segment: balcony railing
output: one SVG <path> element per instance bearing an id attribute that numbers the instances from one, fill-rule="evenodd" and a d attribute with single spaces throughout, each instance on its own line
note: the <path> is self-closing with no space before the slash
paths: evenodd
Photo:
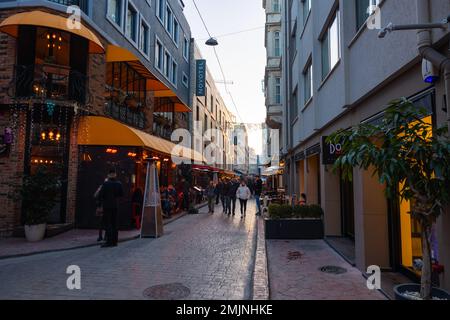
<path id="1" fill-rule="evenodd" d="M 82 104 L 86 104 L 87 96 L 88 80 L 87 76 L 77 71 L 72 70 L 68 67 L 50 64 L 40 64 L 27 66 L 19 65 L 15 66 L 15 77 L 12 84 L 9 89 L 11 97 L 20 98 L 52 99 L 58 101 L 74 101 Z"/>
<path id="2" fill-rule="evenodd" d="M 89 0 L 46 0 L 48 1 L 56 3 L 63 5 L 70 6 L 75 5 L 79 7 L 84 13 L 88 14 L 88 8 Z"/>

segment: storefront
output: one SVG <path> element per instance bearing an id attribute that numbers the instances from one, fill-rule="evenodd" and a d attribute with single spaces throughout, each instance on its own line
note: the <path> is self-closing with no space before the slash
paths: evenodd
<path id="1" fill-rule="evenodd" d="M 178 173 L 177 166 L 178 160 L 191 161 L 202 161 L 202 156 L 194 151 L 184 148 L 182 152 L 183 158 L 172 158 L 172 154 L 178 147 L 169 141 L 151 135 L 108 118 L 102 117 L 84 117 L 81 122 L 78 136 L 80 165 L 78 175 L 78 184 L 76 224 L 78 228 L 98 228 L 98 219 L 95 215 L 95 202 L 93 195 L 98 187 L 102 184 L 109 170 L 113 168 L 117 171 L 119 180 L 123 184 L 125 196 L 119 202 L 120 228 L 125 229 L 133 228 L 133 217 L 140 213 L 133 212 L 133 196 L 136 192 L 145 190 L 146 165 L 144 160 L 149 159 L 155 160 L 159 176 L 160 186 L 165 187 L 178 184 L 182 178 Z M 191 159 L 185 158 L 190 155 Z"/>

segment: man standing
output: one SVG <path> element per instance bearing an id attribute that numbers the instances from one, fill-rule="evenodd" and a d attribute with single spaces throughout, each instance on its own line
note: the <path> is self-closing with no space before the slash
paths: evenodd
<path id="1" fill-rule="evenodd" d="M 222 189 L 222 197 L 223 213 L 227 214 L 230 208 L 230 199 L 229 194 L 231 186 L 231 182 L 227 180 L 224 180 L 223 186 Z"/>
<path id="2" fill-rule="evenodd" d="M 254 187 L 254 191 L 256 203 L 257 209 L 257 214 L 255 215 L 260 216 L 261 214 L 261 206 L 260 197 L 262 193 L 262 181 L 258 175 L 256 178 L 256 181 Z"/>
<path id="3" fill-rule="evenodd" d="M 123 190 L 122 185 L 117 179 L 117 172 L 113 169 L 109 172 L 107 180 L 104 183 L 101 189 L 99 198 L 101 199 L 103 205 L 103 209 L 106 227 L 106 237 L 107 241 L 102 247 L 104 248 L 109 247 L 113 247 L 117 246 L 118 242 L 118 205 L 117 200 L 123 196 Z"/>
<path id="4" fill-rule="evenodd" d="M 228 208 L 228 215 L 232 215 L 230 214 L 232 213 L 234 217 L 236 209 L 236 204 L 237 198 L 236 193 L 240 185 L 237 179 L 233 179 L 230 183 L 230 186 L 228 194 L 230 200 L 230 205 Z"/>

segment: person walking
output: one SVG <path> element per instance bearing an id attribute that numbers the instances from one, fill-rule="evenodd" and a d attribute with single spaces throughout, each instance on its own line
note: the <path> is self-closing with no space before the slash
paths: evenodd
<path id="1" fill-rule="evenodd" d="M 214 212 L 216 196 L 216 188 L 213 181 L 210 181 L 210 182 L 206 189 L 206 194 L 208 201 L 209 214 L 213 214 Z"/>
<path id="2" fill-rule="evenodd" d="M 104 218 L 105 218 L 106 228 L 106 243 L 102 247 L 104 248 L 109 247 L 113 247 L 117 246 L 118 242 L 118 205 L 117 200 L 124 195 L 122 184 L 117 179 L 117 174 L 114 169 L 109 172 L 107 181 L 102 185 L 100 192 L 99 199 L 102 201 Z"/>
<path id="3" fill-rule="evenodd" d="M 254 192 L 256 203 L 257 208 L 257 212 L 256 215 L 259 216 L 262 214 L 260 197 L 261 197 L 263 185 L 260 176 L 257 176 L 256 179 L 254 186 Z"/>
<path id="4" fill-rule="evenodd" d="M 229 199 L 230 204 L 228 208 L 228 215 L 235 215 L 236 208 L 236 204 L 237 198 L 236 193 L 239 187 L 239 183 L 237 179 L 233 179 L 230 183 L 230 188 L 228 194 L 230 201 Z"/>
<path id="5" fill-rule="evenodd" d="M 223 184 L 222 180 L 219 180 L 219 181 L 215 188 L 216 198 L 216 205 L 220 204 L 219 203 L 219 200 L 222 200 L 222 204 L 223 204 L 223 200 L 222 195 Z"/>
<path id="6" fill-rule="evenodd" d="M 99 219 L 99 235 L 97 241 L 97 242 L 101 242 L 105 239 L 106 241 L 106 227 L 105 216 L 103 210 L 103 206 L 102 202 L 100 198 L 100 195 L 103 185 L 102 183 L 98 188 L 94 195 L 94 198 L 96 202 L 96 215 Z M 105 231 L 105 237 L 103 237 L 103 231 Z M 104 182 L 108 181 L 107 180 L 106 178 Z"/>
<path id="7" fill-rule="evenodd" d="M 222 197 L 223 213 L 226 214 L 227 214 L 230 206 L 230 202 L 229 191 L 231 187 L 231 182 L 227 180 L 225 180 L 223 184 L 222 193 Z"/>
<path id="8" fill-rule="evenodd" d="M 242 218 L 246 216 L 247 207 L 247 203 L 251 196 L 251 192 L 249 188 L 246 184 L 245 181 L 241 181 L 241 183 L 236 192 L 236 197 L 239 199 L 240 203 L 241 218 Z"/>

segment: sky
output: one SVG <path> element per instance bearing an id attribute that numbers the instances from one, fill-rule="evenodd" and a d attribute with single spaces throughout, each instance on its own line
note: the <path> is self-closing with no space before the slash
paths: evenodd
<path id="1" fill-rule="evenodd" d="M 233 85 L 227 85 L 236 105 L 236 109 L 223 84 L 217 84 L 228 109 L 236 115 L 236 121 L 252 124 L 265 122 L 266 112 L 262 82 L 264 78 L 266 59 L 264 40 L 265 13 L 262 7 L 262 0 L 195 0 L 195 1 L 212 36 L 217 38 L 219 43 L 216 49 L 226 77 L 226 81 L 232 81 Z M 191 28 L 192 36 L 199 46 L 203 56 L 207 61 L 207 65 L 215 80 L 223 81 L 223 77 L 212 47 L 208 47 L 204 43 L 209 37 L 192 0 L 184 0 L 185 6 L 184 12 Z M 259 155 L 262 151 L 262 133 L 252 131 L 249 135 L 249 143 Z"/>

